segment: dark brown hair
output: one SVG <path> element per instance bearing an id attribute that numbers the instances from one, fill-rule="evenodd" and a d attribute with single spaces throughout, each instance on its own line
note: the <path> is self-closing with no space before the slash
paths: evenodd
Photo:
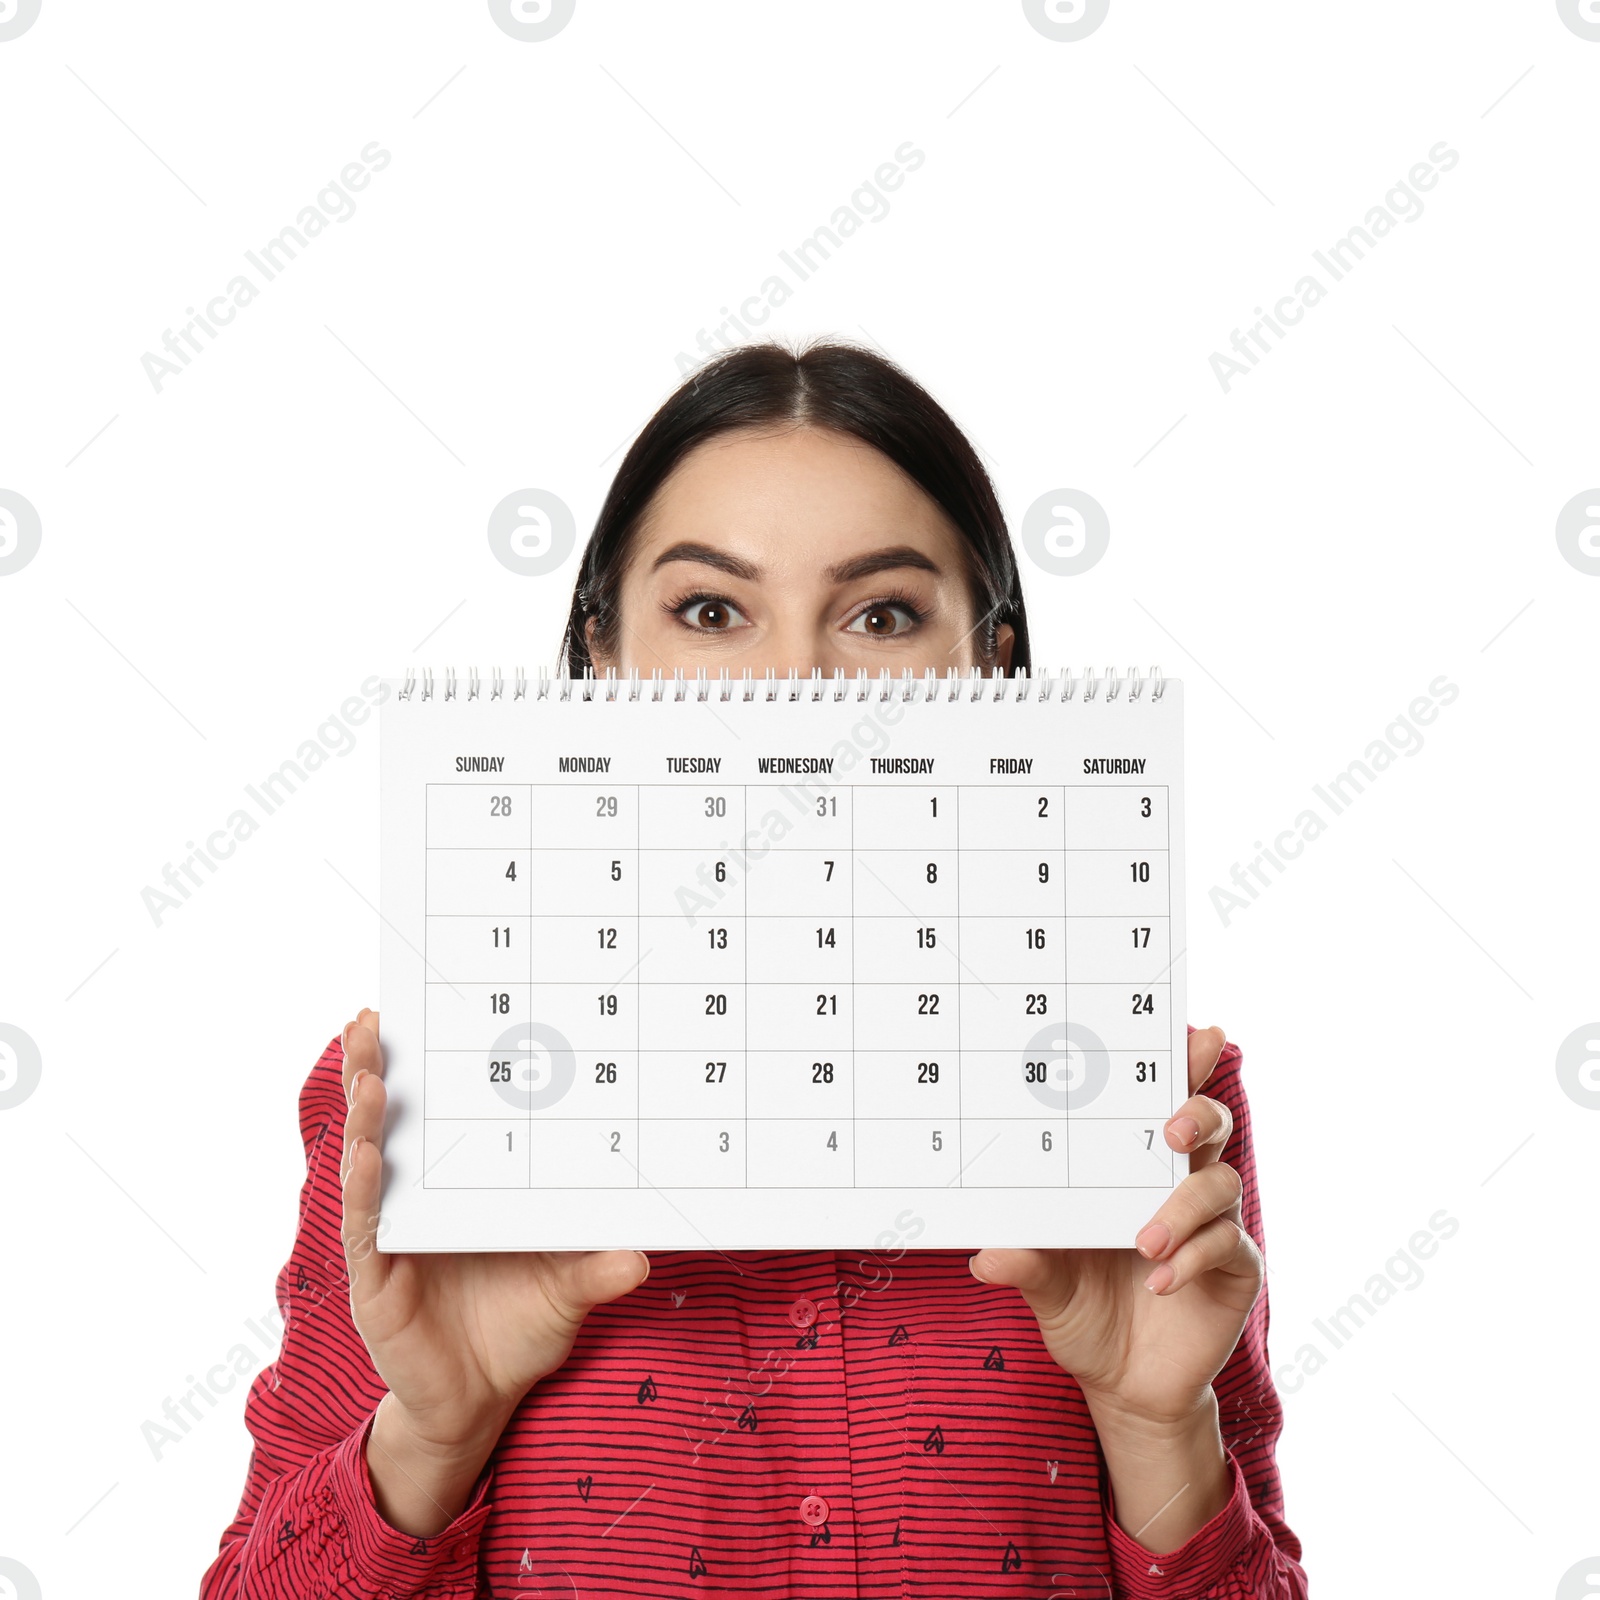
<path id="1" fill-rule="evenodd" d="M 702 442 L 731 430 L 754 425 L 809 424 L 852 436 L 874 447 L 906 472 L 943 511 L 965 544 L 974 615 L 980 620 L 974 635 L 976 655 L 986 666 L 995 663 L 997 629 L 1008 622 L 1015 633 L 1011 668 L 1031 668 L 1029 637 L 1017 561 L 993 484 L 971 444 L 943 408 L 901 368 L 872 350 L 844 341 L 818 340 L 792 350 L 777 340 L 753 343 L 719 355 L 693 374 L 665 401 L 633 442 L 612 482 L 582 557 L 563 643 L 563 670 L 580 677 L 593 665 L 585 625 L 593 617 L 597 644 L 604 654 L 615 654 L 620 589 L 634 535 L 655 493 L 684 456 Z"/>

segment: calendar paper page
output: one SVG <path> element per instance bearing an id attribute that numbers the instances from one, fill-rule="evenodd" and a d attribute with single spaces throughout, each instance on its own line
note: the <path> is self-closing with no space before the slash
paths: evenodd
<path id="1" fill-rule="evenodd" d="M 381 1017 L 389 1106 L 379 1247 L 387 1251 L 636 1247 L 644 1250 L 865 1249 L 913 1237 L 919 1248 L 1126 1246 L 1188 1167 L 1163 1141 L 1162 1124 L 1187 1096 L 1181 682 L 1109 699 L 970 698 L 913 700 L 854 683 L 767 700 L 767 684 L 678 698 L 579 685 L 494 698 L 390 693 L 381 707 L 382 875 Z"/>

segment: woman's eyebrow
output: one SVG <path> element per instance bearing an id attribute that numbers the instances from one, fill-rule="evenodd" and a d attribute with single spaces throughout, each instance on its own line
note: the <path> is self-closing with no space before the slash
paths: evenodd
<path id="1" fill-rule="evenodd" d="M 905 568 L 924 570 L 938 575 L 941 570 L 936 562 L 924 552 L 912 546 L 901 545 L 874 550 L 826 568 L 823 575 L 829 582 L 842 583 L 858 580 L 884 571 Z M 717 547 L 691 541 L 679 541 L 661 552 L 652 563 L 652 570 L 677 561 L 706 565 L 746 581 L 759 581 L 761 571 L 756 565 Z"/>
<path id="2" fill-rule="evenodd" d="M 928 571 L 937 575 L 940 571 L 938 564 L 924 552 L 913 547 L 904 545 L 880 549 L 837 564 L 827 569 L 824 575 L 829 581 L 840 583 L 852 581 L 884 571 L 902 568 L 914 568 Z"/>
<path id="3" fill-rule="evenodd" d="M 652 564 L 652 571 L 675 561 L 691 562 L 713 567 L 741 579 L 753 582 L 759 579 L 759 568 L 736 556 L 712 546 L 686 541 L 681 541 L 665 549 Z"/>

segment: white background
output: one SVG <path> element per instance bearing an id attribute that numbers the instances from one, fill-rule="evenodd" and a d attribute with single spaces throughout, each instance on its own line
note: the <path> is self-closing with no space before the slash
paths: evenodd
<path id="1" fill-rule="evenodd" d="M 489 550 L 489 511 L 521 487 L 559 495 L 586 534 L 625 444 L 678 380 L 683 356 L 909 139 L 926 160 L 761 331 L 869 337 L 932 389 L 983 449 L 1014 527 L 1038 497 L 1072 487 L 1107 509 L 1110 549 L 1079 577 L 1026 569 L 1038 660 L 1076 667 L 1158 663 L 1188 684 L 1191 1022 L 1222 1023 L 1243 1046 L 1265 1210 L 1287 1513 L 1318 1594 L 1555 1593 L 1576 1562 L 1596 1560 L 1593 1203 L 1600 1092 L 1561 1088 L 1557 1049 L 1596 1020 L 1596 560 L 1565 560 L 1555 537 L 1560 508 L 1598 483 L 1595 188 L 1600 48 L 1565 23 L 1557 2 L 1199 7 L 1125 0 L 1082 42 L 1048 40 L 1014 3 L 649 4 L 591 0 L 548 42 L 514 41 L 481 3 L 339 7 L 44 2 L 34 26 L 0 45 L 0 485 L 37 509 L 40 551 L 0 581 L 1 1023 L 27 1033 L 43 1060 L 38 1089 L 0 1114 L 7 1445 L 0 1459 L 0 1554 L 32 1570 L 44 1595 L 191 1591 L 234 1510 L 248 1459 L 243 1380 L 157 1460 L 141 1429 L 238 1344 L 271 1359 L 245 1323 L 269 1315 L 303 1176 L 295 1097 L 320 1050 L 376 991 L 376 733 L 370 723 L 159 926 L 140 897 L 319 729 L 372 673 L 552 662 L 577 556 L 544 578 L 514 575 Z M 375 139 L 388 168 L 158 394 L 140 363 Z M 1255 901 L 1223 921 L 1209 895 L 1373 743 L 1442 674 L 1460 695 Z M 1209 363 L 1444 140 L 1460 161 L 1226 394 Z M 1316 1327 L 1379 1275 L 1407 1283 L 1336 1349 Z M 1442 1209 L 1459 1226 L 1415 1272 L 1397 1252 Z"/>

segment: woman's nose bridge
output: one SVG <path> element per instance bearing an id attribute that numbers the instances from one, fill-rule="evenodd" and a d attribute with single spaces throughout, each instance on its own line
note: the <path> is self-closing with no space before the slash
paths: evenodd
<path id="1" fill-rule="evenodd" d="M 794 668 L 806 671 L 818 666 L 828 669 L 844 662 L 844 655 L 835 641 L 833 630 L 822 619 L 806 614 L 800 607 L 780 607 L 775 611 L 763 645 L 763 654 L 769 664 L 781 672 Z"/>

